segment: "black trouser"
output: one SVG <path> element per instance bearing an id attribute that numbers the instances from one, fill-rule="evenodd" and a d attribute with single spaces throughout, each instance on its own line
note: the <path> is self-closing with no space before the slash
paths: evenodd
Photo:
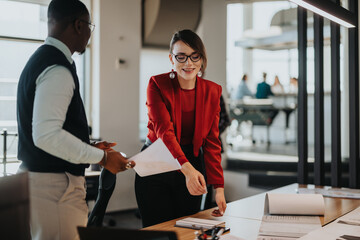
<path id="1" fill-rule="evenodd" d="M 135 183 L 135 192 L 138 205 L 142 219 L 143 227 L 147 227 L 153 225 L 176 218 L 197 213 L 200 209 L 202 196 L 192 196 L 188 191 L 185 181 L 185 176 L 179 171 L 169 172 L 145 177 L 141 177 L 136 174 Z M 192 145 L 181 146 L 189 162 L 199 171 L 203 173 L 203 164 L 200 157 L 194 157 Z"/>

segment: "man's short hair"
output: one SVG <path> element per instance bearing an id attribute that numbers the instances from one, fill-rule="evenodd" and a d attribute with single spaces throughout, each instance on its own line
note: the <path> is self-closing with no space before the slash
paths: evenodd
<path id="1" fill-rule="evenodd" d="M 48 10 L 48 19 L 50 19 L 54 20 L 58 23 L 69 23 L 72 21 L 85 14 L 89 15 L 89 13 L 86 7 L 81 1 L 77 0 L 52 0 L 49 5 Z"/>

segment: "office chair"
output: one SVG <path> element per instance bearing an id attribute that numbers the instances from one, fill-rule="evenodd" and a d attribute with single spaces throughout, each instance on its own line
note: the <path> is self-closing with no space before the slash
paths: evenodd
<path id="1" fill-rule="evenodd" d="M 96 226 L 100 227 L 103 225 L 103 221 L 107 206 L 110 198 L 114 190 L 116 183 L 116 175 L 112 174 L 112 173 L 104 168 L 103 168 L 100 175 L 99 180 L 99 184 L 98 195 L 96 200 L 95 205 L 88 219 L 88 223 L 87 226 Z"/>
<path id="2" fill-rule="evenodd" d="M 30 217 L 28 173 L 27 172 L 9 176 L 0 177 L 0 192 L 2 193 L 2 197 L 0 199 L 0 238 L 10 240 L 14 239 L 19 240 L 31 240 L 30 229 Z"/>

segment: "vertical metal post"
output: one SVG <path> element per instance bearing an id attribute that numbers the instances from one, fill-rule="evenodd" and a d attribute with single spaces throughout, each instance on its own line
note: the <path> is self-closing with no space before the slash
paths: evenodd
<path id="1" fill-rule="evenodd" d="M 299 60 L 298 99 L 298 153 L 299 157 L 298 166 L 298 183 L 303 184 L 308 184 L 308 140 L 307 109 L 307 10 L 299 6 L 297 11 L 298 25 L 298 50 Z"/>
<path id="2" fill-rule="evenodd" d="M 324 45 L 323 40 L 324 37 L 323 30 L 324 21 L 322 17 L 314 13 L 314 36 L 315 70 L 315 151 L 314 174 L 314 185 L 325 185 L 324 156 L 324 89 L 323 84 L 324 80 L 324 76 L 323 69 L 324 71 L 323 63 L 324 53 L 323 49 Z"/>
<path id="3" fill-rule="evenodd" d="M 342 185 L 341 179 L 342 175 L 341 150 L 341 117 L 340 78 L 340 27 L 338 23 L 331 22 L 331 183 L 332 187 L 341 187 Z M 337 4 L 340 6 L 340 0 L 332 0 Z"/>
<path id="4" fill-rule="evenodd" d="M 7 129 L 3 129 L 3 172 L 5 177 L 7 171 L 6 169 L 7 153 Z"/>
<path id="5" fill-rule="evenodd" d="M 359 52 L 358 54 L 359 48 L 358 25 L 354 28 L 349 28 L 349 110 L 350 114 L 349 119 L 349 125 L 350 129 L 349 134 L 350 139 L 349 162 L 349 184 L 350 188 L 360 188 L 360 177 L 359 146 L 359 81 Z M 358 0 L 349 0 L 349 10 L 356 14 L 356 22 L 358 22 Z"/>

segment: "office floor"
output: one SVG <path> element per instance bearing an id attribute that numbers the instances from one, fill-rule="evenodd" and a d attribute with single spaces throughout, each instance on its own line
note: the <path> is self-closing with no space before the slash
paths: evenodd
<path id="1" fill-rule="evenodd" d="M 104 225 L 109 227 L 113 227 L 131 229 L 138 229 L 142 228 L 142 226 L 141 219 L 138 217 L 137 210 L 128 210 L 126 211 L 107 213 L 104 218 Z"/>

